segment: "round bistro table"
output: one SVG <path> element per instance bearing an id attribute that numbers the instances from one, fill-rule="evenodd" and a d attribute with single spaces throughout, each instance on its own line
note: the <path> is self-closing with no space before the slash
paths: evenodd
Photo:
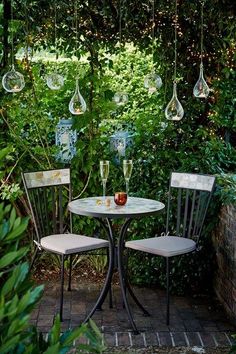
<path id="1" fill-rule="evenodd" d="M 97 301 L 84 322 L 86 322 L 103 303 L 111 286 L 112 277 L 114 269 L 114 264 L 116 257 L 118 262 L 118 268 L 121 291 L 125 307 L 131 324 L 135 332 L 138 333 L 138 331 L 132 317 L 126 295 L 126 290 L 127 288 L 136 303 L 143 311 L 144 313 L 148 314 L 134 294 L 126 281 L 122 255 L 123 255 L 124 242 L 127 231 L 130 224 L 133 219 L 154 215 L 161 211 L 166 206 L 162 203 L 155 200 L 136 197 L 128 197 L 128 201 L 125 206 L 117 206 L 114 202 L 114 198 L 110 196 L 105 199 L 102 197 L 91 197 L 74 200 L 68 203 L 68 208 L 71 213 L 82 216 L 92 217 L 98 220 L 107 233 L 110 246 L 109 249 L 109 263 L 108 270 L 104 284 Z M 120 230 L 117 242 L 114 237 L 113 226 L 112 221 L 116 219 L 124 219 L 124 222 Z M 110 296 L 110 307 L 112 307 L 112 301 Z"/>

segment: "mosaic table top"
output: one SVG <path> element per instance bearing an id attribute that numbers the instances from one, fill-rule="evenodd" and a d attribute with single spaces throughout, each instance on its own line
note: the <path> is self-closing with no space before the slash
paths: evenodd
<path id="1" fill-rule="evenodd" d="M 123 218 L 134 218 L 138 217 L 151 215 L 155 214 L 161 210 L 166 206 L 160 202 L 155 200 L 135 197 L 129 197 L 127 203 L 123 206 L 119 206 L 115 204 L 113 196 L 107 196 L 105 200 L 101 197 L 92 197 L 71 201 L 68 205 L 68 209 L 73 213 L 78 215 L 89 216 L 114 219 Z"/>

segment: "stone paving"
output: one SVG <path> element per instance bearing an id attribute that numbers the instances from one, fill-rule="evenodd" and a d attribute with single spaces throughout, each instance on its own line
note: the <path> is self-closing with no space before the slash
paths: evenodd
<path id="1" fill-rule="evenodd" d="M 165 292 L 157 289 L 143 288 L 135 288 L 135 293 L 151 314 L 150 317 L 143 316 L 139 309 L 136 308 L 136 305 L 131 303 L 135 322 L 141 334 L 134 335 L 127 316 L 126 311 L 123 307 L 120 291 L 118 285 L 113 285 L 113 308 L 109 309 L 108 298 L 104 303 L 102 311 L 98 311 L 94 314 L 93 319 L 104 335 L 105 342 L 108 347 L 116 347 L 143 348 L 151 346 L 156 347 L 176 347 L 180 346 L 184 347 L 229 348 L 232 342 L 231 334 L 236 333 L 236 329 L 234 325 L 227 317 L 220 305 L 213 300 L 206 299 L 206 297 L 198 297 L 194 298 L 175 296 L 171 296 L 170 319 L 170 325 L 166 327 L 165 320 L 165 312 L 166 308 L 165 297 Z M 80 325 L 86 314 L 94 303 L 99 292 L 99 285 L 90 283 L 81 285 L 74 283 L 72 292 L 65 290 L 64 307 L 64 320 L 62 326 L 62 331 Z M 45 287 L 44 295 L 39 305 L 32 313 L 31 322 L 36 325 L 41 332 L 46 333 L 49 331 L 53 323 L 54 317 L 58 311 L 59 303 L 59 284 L 51 284 L 47 283 Z"/>

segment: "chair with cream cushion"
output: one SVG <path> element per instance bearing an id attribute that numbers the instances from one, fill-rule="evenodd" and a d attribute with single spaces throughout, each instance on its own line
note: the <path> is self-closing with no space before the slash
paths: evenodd
<path id="1" fill-rule="evenodd" d="M 68 290 L 71 290 L 71 280 L 72 256 L 79 253 L 104 248 L 108 249 L 110 243 L 106 240 L 72 233 L 72 217 L 70 213 L 67 209 L 67 205 L 71 198 L 72 193 L 71 190 L 70 169 L 66 168 L 64 169 L 51 170 L 25 173 L 21 173 L 30 208 L 31 214 L 35 229 L 35 236 L 34 243 L 36 247 L 31 266 L 31 268 L 39 251 L 45 251 L 57 254 L 61 257 L 61 282 L 60 305 L 60 318 L 62 321 L 63 310 L 64 267 L 65 258 L 70 256 L 69 281 Z"/>
<path id="2" fill-rule="evenodd" d="M 168 197 L 167 214 L 166 230 L 164 236 L 154 237 L 146 239 L 133 240 L 125 242 L 126 248 L 144 252 L 166 258 L 166 273 L 167 305 L 166 322 L 169 326 L 169 259 L 174 256 L 178 256 L 197 250 L 198 242 L 200 236 L 215 183 L 215 176 L 186 173 L 181 173 L 173 172 L 171 175 L 169 191 Z M 175 223 L 171 228 L 170 223 L 172 219 L 175 219 Z M 176 211 L 173 213 L 172 205 Z"/>

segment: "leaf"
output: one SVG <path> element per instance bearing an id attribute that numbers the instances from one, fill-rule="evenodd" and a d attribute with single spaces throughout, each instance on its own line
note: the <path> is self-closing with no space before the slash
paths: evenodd
<path id="1" fill-rule="evenodd" d="M 52 345 L 58 342 L 60 337 L 60 332 L 61 328 L 59 315 L 57 315 L 55 319 L 54 324 L 49 334 L 49 341 L 51 345 Z"/>
<path id="2" fill-rule="evenodd" d="M 87 329 L 87 325 L 81 325 L 81 326 L 77 328 L 72 331 L 68 331 L 63 334 L 60 339 L 61 343 L 63 343 L 63 346 L 67 346 L 73 344 L 73 341 L 78 338 L 85 333 Z"/>
<path id="3" fill-rule="evenodd" d="M 17 251 L 10 252 L 4 256 L 0 259 L 0 269 L 1 269 L 8 266 L 13 263 L 20 259 L 24 256 L 25 256 L 28 251 L 28 248 L 24 247 Z"/>
<path id="4" fill-rule="evenodd" d="M 35 304 L 37 300 L 41 297 L 44 286 L 42 285 L 41 285 L 32 290 L 27 291 L 27 293 L 20 299 L 17 310 L 17 313 L 20 313 L 24 311 L 25 309 L 33 304 Z"/>
<path id="5" fill-rule="evenodd" d="M 2 288 L 1 293 L 1 295 L 6 296 L 6 294 L 7 294 L 14 289 L 16 289 L 18 285 L 22 283 L 25 279 L 28 273 L 29 267 L 28 262 L 27 264 L 26 262 L 22 264 L 17 266 L 14 270 L 12 274 L 7 280 Z"/>
<path id="6" fill-rule="evenodd" d="M 9 223 L 10 221 L 9 229 L 11 230 L 14 224 L 16 217 L 16 212 L 15 208 L 12 208 L 12 210 L 10 216 Z"/>
<path id="7" fill-rule="evenodd" d="M 20 335 L 19 334 L 12 337 L 12 338 L 7 341 L 1 346 L 0 347 L 0 353 L 3 354 L 11 352 L 13 353 L 15 348 L 17 345 L 20 339 Z"/>
<path id="8" fill-rule="evenodd" d="M 28 222 L 29 218 L 27 217 L 23 219 L 22 220 L 22 221 L 20 225 L 17 225 L 16 224 L 16 228 L 15 228 L 10 232 L 6 238 L 7 241 L 12 240 L 16 238 L 22 234 L 26 229 L 28 225 Z M 18 220 L 17 223 L 18 224 Z"/>
<path id="9" fill-rule="evenodd" d="M 48 348 L 44 353 L 45 354 L 54 354 L 59 353 L 60 344 L 58 343 L 57 343 L 53 345 Z"/>

